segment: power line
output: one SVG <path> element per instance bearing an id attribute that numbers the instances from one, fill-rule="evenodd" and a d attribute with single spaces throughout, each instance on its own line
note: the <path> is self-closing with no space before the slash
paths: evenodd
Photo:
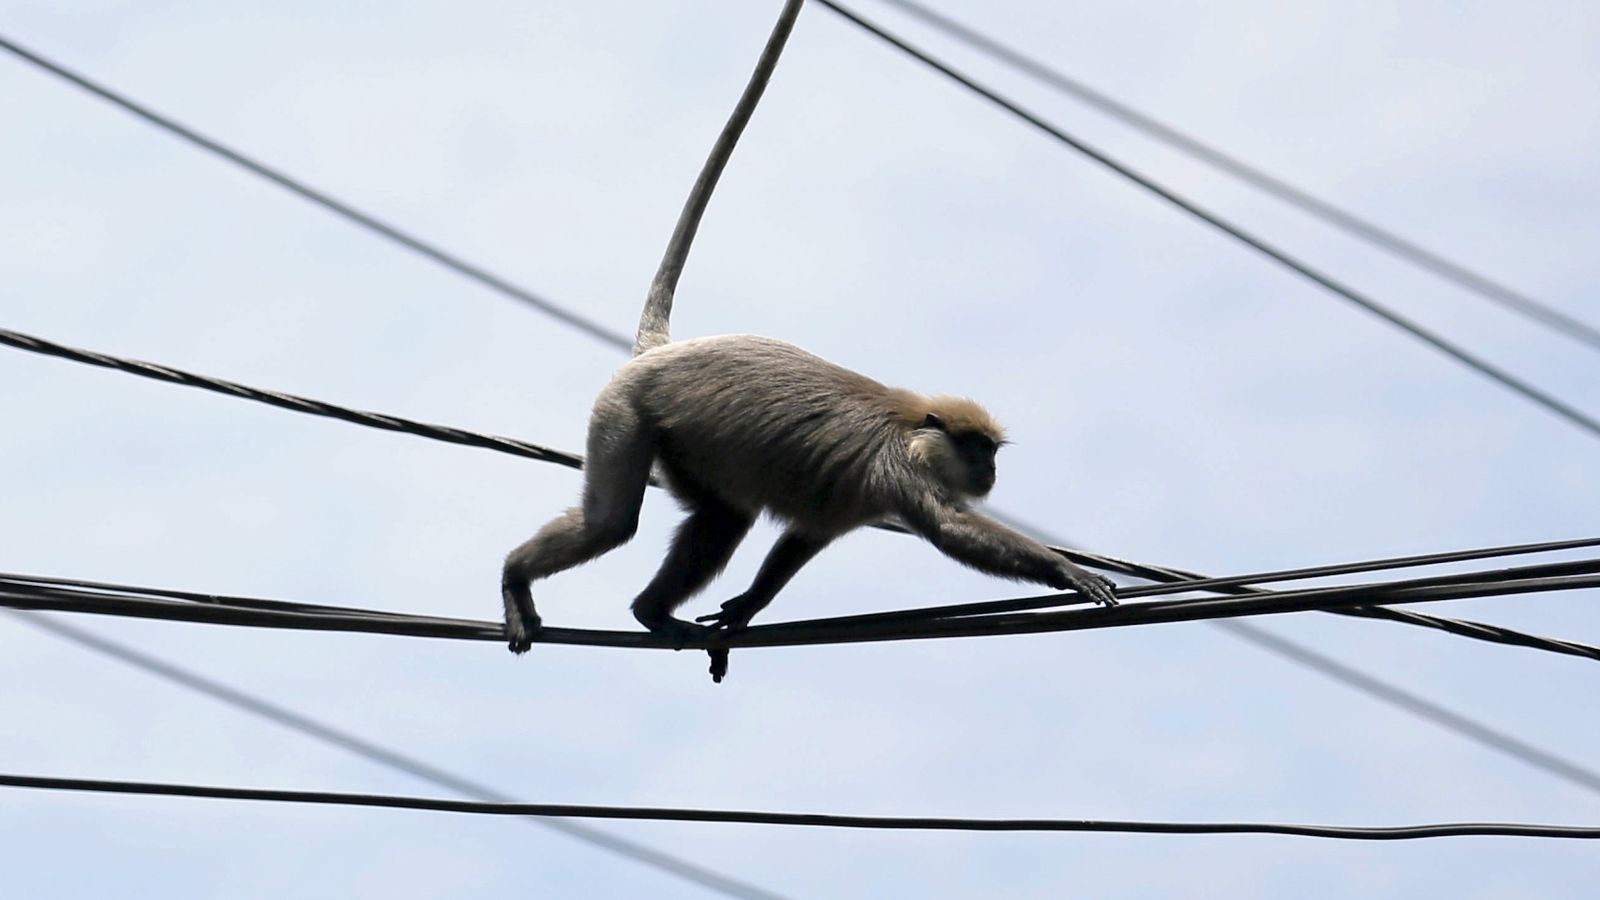
<path id="1" fill-rule="evenodd" d="M 1400 329 L 1539 405 L 1600 437 L 1600 421 L 1518 379 L 1258 239 L 1063 132 L 936 59 L 831 0 L 815 1 L 1097 162 Z M 361 227 L 366 228 L 498 292 L 517 299 L 601 341 L 626 350 L 632 347 L 630 338 L 511 283 L 424 240 L 411 235 L 258 160 L 163 115 L 134 100 L 0 35 L 0 47 L 21 59 L 131 113 L 147 123 L 311 201 Z"/>
<path id="2" fill-rule="evenodd" d="M 384 767 L 480 801 L 496 803 L 514 802 L 515 797 L 247 692 L 240 690 L 132 647 L 36 613 L 8 610 L 13 617 L 58 637 L 279 726 L 301 734 Z M 743 900 L 784 900 L 783 896 L 588 825 L 544 816 L 525 820 L 716 892 Z"/>
<path id="3" fill-rule="evenodd" d="M 1116 607 L 939 618 L 878 617 L 874 620 L 802 621 L 748 627 L 737 632 L 674 640 L 653 633 L 545 627 L 532 640 L 543 643 L 640 649 L 698 649 L 850 643 L 1027 634 L 1109 628 L 1393 604 L 1429 602 L 1600 587 L 1600 558 L 1374 583 L 1284 591 L 1253 591 L 1231 596 L 1126 603 Z M 502 623 L 270 601 L 200 602 L 49 584 L 42 579 L 0 578 L 0 606 L 77 612 L 230 626 L 394 635 L 422 638 L 487 641 L 504 641 Z M 1600 648 L 1561 641 L 1543 649 L 1600 659 Z M 1131 599 L 1163 588 L 1133 589 L 1121 593 Z"/>
<path id="4" fill-rule="evenodd" d="M 1283 658 L 1295 660 L 1304 666 L 1437 725 L 1593 792 L 1600 793 L 1600 773 L 1542 749 L 1507 733 L 1450 710 L 1427 699 L 1339 662 L 1304 645 L 1276 635 L 1254 624 L 1235 620 L 1219 620 L 1211 624 L 1233 636 Z"/>
<path id="5" fill-rule="evenodd" d="M 1398 840 L 1470 836 L 1600 839 L 1600 827 L 1510 823 L 1457 823 L 1380 827 L 1367 827 L 1235 822 L 1155 822 L 1083 819 L 998 819 L 844 815 L 708 809 L 488 802 L 356 793 L 254 789 L 162 783 L 63 778 L 0 774 L 0 785 L 31 789 L 387 808 L 475 814 L 777 825 L 838 828 L 999 832 L 1087 832 L 1157 834 L 1269 834 L 1353 840 Z"/>
<path id="6" fill-rule="evenodd" d="M 338 405 L 307 397 L 263 389 L 166 366 L 68 346 L 18 332 L 0 329 L 0 345 L 101 367 L 159 381 L 198 388 L 294 411 L 461 445 L 477 447 L 581 469 L 581 456 L 512 438 L 481 433 Z M 1470 638 L 1553 650 L 1556 642 L 1487 624 L 1436 617 L 1408 611 L 1373 610 L 1359 614 L 1429 627 Z M 1053 545 L 1055 551 L 1082 564 L 1159 581 L 1202 579 L 1192 573 L 1174 575 L 1174 570 Z M 903 528 L 879 526 L 903 532 Z"/>
<path id="7" fill-rule="evenodd" d="M 20 45 L 0 34 L 0 48 L 132 114 L 150 124 L 275 184 L 355 224 L 436 262 L 500 294 L 513 298 L 605 343 L 628 345 L 627 339 L 542 297 L 353 206 L 174 120 Z"/>
<path id="8" fill-rule="evenodd" d="M 45 70 L 140 117 L 148 123 L 314 202 L 359 226 L 367 228 L 480 283 L 519 299 L 530 297 L 541 300 L 530 305 L 603 341 L 621 349 L 628 349 L 632 344 L 627 337 L 563 308 L 559 308 L 526 290 L 507 283 L 427 242 L 410 237 L 341 201 L 323 203 L 318 199 L 325 195 L 261 163 L 155 113 L 133 100 L 100 84 L 95 83 L 0 36 L 0 47 Z M 1306 661 L 1291 654 L 1281 654 L 1285 659 L 1304 665 Z M 344 209 L 350 209 L 356 215 L 345 215 Z M 1231 623 L 1237 628 L 1248 627 L 1241 623 Z"/>
<path id="9" fill-rule="evenodd" d="M 406 433 L 445 442 L 488 449 L 577 469 L 582 469 L 582 457 L 511 438 L 486 434 L 385 414 L 360 410 L 295 395 L 262 389 L 156 364 L 63 345 L 14 331 L 0 329 L 0 343 L 19 349 L 119 371 L 155 380 L 197 388 L 311 415 L 333 418 L 377 429 Z"/>
<path id="10" fill-rule="evenodd" d="M 1216 620 L 1207 623 L 1236 639 L 1250 643 L 1259 649 L 1318 673 L 1350 688 L 1517 761 L 1600 794 L 1600 773 L 1519 739 L 1508 733 L 1454 711 L 1395 684 L 1360 671 L 1292 640 L 1278 636 L 1259 626 L 1243 620 Z M 1181 570 L 1155 567 L 1144 577 L 1155 581 L 1170 582 L 1183 579 L 1187 574 Z M 1052 535 L 1021 522 L 1012 521 L 1012 525 L 1045 541 L 1060 541 L 1060 537 Z M 1252 588 L 1240 586 L 1233 590 L 1248 591 Z"/>
<path id="11" fill-rule="evenodd" d="M 1005 64 L 1040 83 L 1065 93 L 1159 142 L 1226 173 L 1317 218 L 1505 308 L 1600 350 L 1600 329 L 1402 237 L 1389 230 L 1272 175 L 1258 167 L 1133 108 L 1043 62 L 913 0 L 879 0 L 901 10 L 942 33 Z"/>
<path id="12" fill-rule="evenodd" d="M 831 0 L 815 0 L 847 20 L 1072 149 L 1185 212 L 1442 353 L 1594 435 L 1600 438 L 1600 421 L 1520 379 L 1293 256 L 1052 125 L 993 90 L 982 85 L 943 62 Z"/>

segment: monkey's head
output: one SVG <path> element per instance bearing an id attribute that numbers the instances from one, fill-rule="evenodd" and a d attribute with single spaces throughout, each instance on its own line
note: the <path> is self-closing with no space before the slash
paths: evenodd
<path id="1" fill-rule="evenodd" d="M 977 498 L 987 495 L 994 485 L 996 474 L 995 452 L 1006 443 L 1003 429 L 984 408 L 970 399 L 954 397 L 936 397 L 925 402 L 919 421 L 911 434 L 910 451 L 913 459 L 926 466 L 945 488 L 955 494 Z"/>

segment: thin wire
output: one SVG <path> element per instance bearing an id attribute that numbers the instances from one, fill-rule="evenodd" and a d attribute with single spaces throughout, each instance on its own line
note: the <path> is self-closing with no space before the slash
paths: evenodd
<path id="1" fill-rule="evenodd" d="M 486 286 L 522 300 L 554 317 L 620 349 L 628 349 L 632 343 L 627 337 L 568 310 L 556 306 L 524 289 L 505 282 L 477 267 L 456 258 L 439 248 L 409 236 L 369 215 L 313 189 L 263 164 L 153 112 L 129 98 L 21 47 L 0 35 L 0 48 L 124 109 L 171 134 L 318 204 L 357 225 L 376 232 Z M 1115 560 L 1079 552 L 1077 558 L 1089 558 L 1089 564 L 1098 565 L 1097 560 Z M 1304 660 L 1285 653 L 1282 658 L 1302 664 Z M 1243 623 L 1230 623 L 1237 629 L 1248 627 Z M 1056 548 L 1060 553 L 1075 554 L 1064 548 Z M 1359 689 L 1359 684 L 1346 683 Z"/>
<path id="2" fill-rule="evenodd" d="M 121 643 L 103 638 L 49 616 L 16 610 L 6 610 L 11 616 L 33 627 L 284 728 L 389 769 L 480 801 L 502 803 L 516 800 L 512 796 L 293 710 Z M 555 818 L 527 818 L 529 824 L 545 827 L 724 895 L 745 900 L 784 900 L 783 896 L 588 825 Z"/>
<path id="3" fill-rule="evenodd" d="M 1417 244 L 1262 170 L 1258 167 L 1141 112 L 1044 63 L 912 0 L 879 0 L 910 15 L 954 39 L 1009 66 L 1036 81 L 1065 93 L 1159 142 L 1226 173 L 1317 218 L 1505 308 L 1600 350 L 1600 329 Z"/>
<path id="4" fill-rule="evenodd" d="M 1600 793 L 1600 773 L 1556 754 L 1523 741 L 1508 733 L 1454 711 L 1410 691 L 1341 663 L 1300 643 L 1278 636 L 1255 624 L 1242 620 L 1214 620 L 1209 624 L 1236 639 L 1248 642 L 1260 649 L 1323 675 L 1350 688 L 1517 761 L 1596 793 Z M 1184 577 L 1182 570 L 1153 568 L 1152 572 L 1141 577 L 1156 581 L 1172 581 Z M 1012 521 L 1013 526 L 1042 540 L 1061 542 L 1061 538 L 1021 522 Z"/>
<path id="5" fill-rule="evenodd" d="M 1353 840 L 1398 840 L 1470 836 L 1600 839 L 1600 827 L 1510 823 L 1457 823 L 1380 827 L 1368 827 L 1232 822 L 1154 822 L 1082 819 L 991 819 L 940 817 L 871 816 L 731 810 L 532 803 L 485 802 L 373 794 L 254 789 L 162 783 L 47 777 L 0 774 L 0 785 L 30 789 L 386 808 L 489 815 L 546 816 L 631 820 L 728 823 L 840 828 L 996 832 L 1094 832 L 1154 834 L 1270 834 Z"/>
<path id="6" fill-rule="evenodd" d="M 524 303 L 602 342 L 626 348 L 632 343 L 625 337 L 432 244 L 247 155 L 149 108 L 21 45 L 0 34 L 0 48 L 23 60 L 123 109 L 150 124 L 275 184 L 359 226 L 382 236 L 496 292 Z"/>
<path id="7" fill-rule="evenodd" d="M 1520 379 L 1394 311 L 1227 220 L 1189 200 L 1056 127 L 934 57 L 831 0 L 815 0 L 819 4 L 1067 146 L 1203 222 L 1211 226 L 1442 353 L 1600 438 L 1600 421 Z"/>
<path id="8" fill-rule="evenodd" d="M 1234 620 L 1221 620 L 1210 623 L 1235 637 L 1251 643 L 1280 657 L 1294 660 L 1307 667 L 1412 714 L 1593 792 L 1600 793 L 1600 773 L 1537 747 L 1504 732 L 1450 710 L 1416 694 L 1380 680 L 1335 660 L 1304 645 L 1276 635 L 1252 623 Z"/>
<path id="9" fill-rule="evenodd" d="M 1 49 L 131 113 L 150 124 L 226 160 L 498 292 L 520 300 L 597 339 L 622 349 L 631 349 L 631 339 L 515 285 L 263 163 L 156 112 L 134 100 L 0 35 Z M 1600 437 L 1599 421 L 1482 360 L 1195 205 L 1061 131 L 865 19 L 829 0 L 816 0 L 824 6 L 1071 147 L 1264 254 L 1462 363 Z"/>
<path id="10" fill-rule="evenodd" d="M 750 627 L 731 635 L 722 633 L 676 641 L 648 632 L 546 627 L 534 639 L 538 642 L 640 649 L 697 649 L 849 643 L 1026 634 L 1107 628 L 1391 604 L 1427 602 L 1600 587 L 1600 558 L 1377 583 L 1126 604 L 1115 607 L 1040 613 L 1010 613 L 954 618 L 870 622 L 801 621 Z M 0 580 L 0 607 L 39 609 L 233 626 L 394 635 L 438 639 L 496 641 L 505 639 L 500 622 L 414 615 L 336 607 L 330 612 L 275 602 L 271 608 L 146 597 L 131 594 Z M 1588 647 L 1584 655 L 1600 659 L 1600 648 Z M 1577 646 L 1566 642 L 1556 652 L 1572 653 Z"/>
<path id="11" fill-rule="evenodd" d="M 380 413 L 356 409 L 295 395 L 262 389 L 152 363 L 67 346 L 15 331 L 0 329 L 0 343 L 19 349 L 115 370 L 168 383 L 198 388 L 306 414 L 331 418 L 378 429 L 405 433 L 451 443 L 488 449 L 575 469 L 582 469 L 583 457 L 512 438 L 487 434 Z"/>
<path id="12" fill-rule="evenodd" d="M 581 469 L 583 457 L 524 441 L 346 407 L 310 398 L 262 389 L 166 366 L 68 346 L 18 332 L 0 329 L 0 345 L 106 368 L 159 381 L 199 388 L 294 411 L 452 443 L 486 449 Z M 1434 617 L 1412 612 L 1389 614 L 1378 610 L 1364 615 L 1389 618 L 1405 624 L 1422 625 L 1469 638 L 1551 650 L 1555 645 L 1552 640 L 1486 624 Z M 1083 564 L 1160 581 L 1178 580 L 1174 570 L 1053 545 L 1054 551 Z M 1182 579 L 1201 580 L 1201 576 L 1186 573 Z M 893 526 L 879 526 L 896 531 L 905 531 Z"/>

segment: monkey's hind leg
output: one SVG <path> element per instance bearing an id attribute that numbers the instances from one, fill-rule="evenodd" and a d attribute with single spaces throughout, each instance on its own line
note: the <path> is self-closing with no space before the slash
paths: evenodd
<path id="1" fill-rule="evenodd" d="M 603 393 L 590 427 L 582 503 L 546 524 L 537 534 L 508 554 L 501 579 L 506 635 L 511 652 L 520 654 L 528 650 L 542 623 L 535 610 L 530 582 L 581 564 L 627 542 L 634 535 L 655 452 L 655 435 L 620 404 L 606 404 Z"/>
<path id="2" fill-rule="evenodd" d="M 700 498 L 693 501 L 693 512 L 682 524 L 675 535 L 670 550 L 653 579 L 632 603 L 632 610 L 638 621 L 651 631 L 679 643 L 706 633 L 710 630 L 673 617 L 671 613 L 701 589 L 725 567 L 735 549 L 753 524 L 753 516 L 710 498 Z"/>
<path id="3" fill-rule="evenodd" d="M 709 623 L 711 627 L 733 633 L 743 629 L 754 615 L 764 609 L 801 568 L 832 541 L 833 535 L 814 535 L 791 529 L 783 534 L 765 559 L 752 584 L 744 593 L 725 602 L 719 612 L 699 617 L 695 621 Z"/>

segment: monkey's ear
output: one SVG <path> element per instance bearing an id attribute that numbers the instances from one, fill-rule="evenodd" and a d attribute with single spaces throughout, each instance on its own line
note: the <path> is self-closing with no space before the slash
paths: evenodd
<path id="1" fill-rule="evenodd" d="M 930 428 L 942 431 L 946 431 L 946 426 L 943 420 L 937 415 L 933 413 L 928 413 L 919 428 Z"/>

